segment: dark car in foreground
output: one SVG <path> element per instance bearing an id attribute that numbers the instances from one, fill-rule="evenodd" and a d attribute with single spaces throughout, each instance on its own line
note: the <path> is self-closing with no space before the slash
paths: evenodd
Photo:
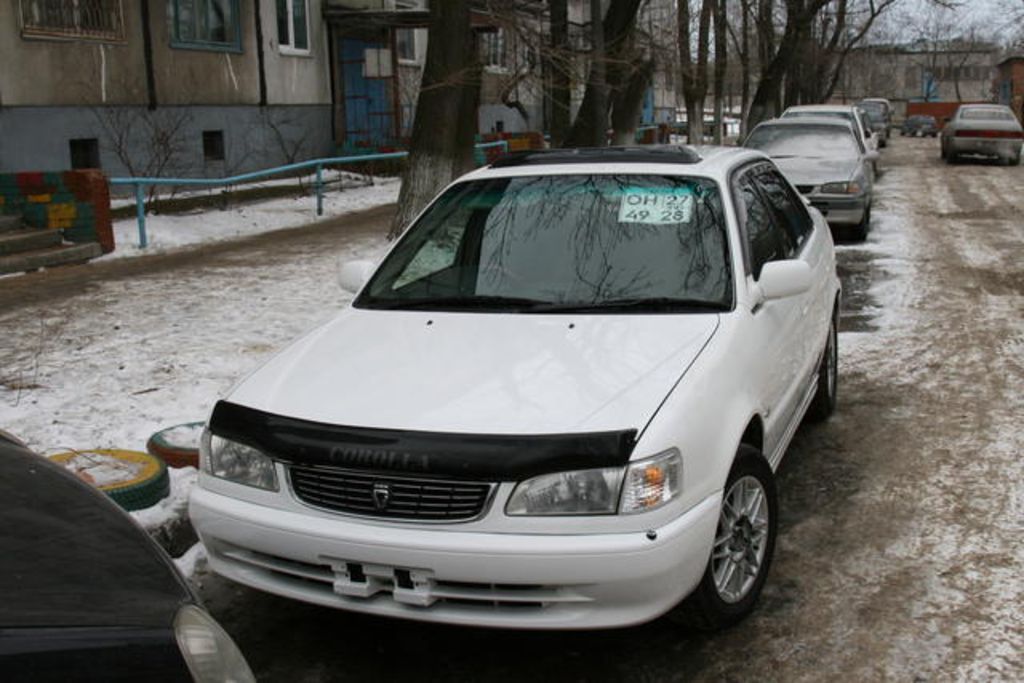
<path id="1" fill-rule="evenodd" d="M 901 127 L 900 132 L 901 136 L 906 136 L 937 137 L 939 131 L 939 127 L 936 120 L 933 116 L 925 115 L 913 115 L 905 119 Z"/>
<path id="2" fill-rule="evenodd" d="M 0 515 L 5 529 L 0 541 L 0 584 L 4 588 L 0 606 L 0 678 L 6 681 L 180 681 L 245 683 L 255 679 L 235 643 L 198 603 L 196 597 L 164 551 L 111 500 L 58 465 L 34 453 L 0 431 Z"/>

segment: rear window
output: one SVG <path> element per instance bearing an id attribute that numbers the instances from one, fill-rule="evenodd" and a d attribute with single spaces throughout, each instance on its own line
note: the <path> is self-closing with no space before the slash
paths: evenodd
<path id="1" fill-rule="evenodd" d="M 1010 121 L 1015 120 L 1013 114 L 1008 111 L 1001 109 L 965 109 L 961 111 L 959 118 L 966 120 L 981 120 Z"/>
<path id="2" fill-rule="evenodd" d="M 857 156 L 858 150 L 856 141 L 850 130 L 839 126 L 817 125 L 812 124 L 804 125 L 769 125 L 758 126 L 751 134 L 743 146 L 762 151 L 771 156 L 777 157 L 790 156 L 814 157 L 829 156 Z"/>

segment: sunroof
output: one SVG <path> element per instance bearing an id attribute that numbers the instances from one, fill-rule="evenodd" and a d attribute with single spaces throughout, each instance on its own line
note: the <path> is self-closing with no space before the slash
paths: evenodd
<path id="1" fill-rule="evenodd" d="M 659 163 L 692 164 L 697 163 L 702 159 L 693 149 L 683 146 L 660 146 L 643 147 L 627 147 L 579 148 L 529 151 L 514 153 L 500 158 L 490 165 L 494 168 L 545 165 L 630 162 L 637 163 Z"/>

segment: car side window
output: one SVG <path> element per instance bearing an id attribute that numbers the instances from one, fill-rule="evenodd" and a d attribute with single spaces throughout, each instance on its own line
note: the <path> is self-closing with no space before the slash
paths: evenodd
<path id="1" fill-rule="evenodd" d="M 735 186 L 738 203 L 737 209 L 743 223 L 750 263 L 751 272 L 755 280 L 759 279 L 762 267 L 768 261 L 786 259 L 782 232 L 772 218 L 772 210 L 757 190 L 757 176 L 753 170 L 747 170 L 737 180 Z"/>
<path id="2" fill-rule="evenodd" d="M 765 166 L 759 170 L 758 177 L 760 187 L 766 199 L 773 210 L 776 221 L 781 225 L 786 234 L 783 243 L 787 258 L 791 258 L 798 252 L 809 236 L 813 228 L 813 223 L 802 202 L 795 194 L 780 172 L 773 168 Z"/>

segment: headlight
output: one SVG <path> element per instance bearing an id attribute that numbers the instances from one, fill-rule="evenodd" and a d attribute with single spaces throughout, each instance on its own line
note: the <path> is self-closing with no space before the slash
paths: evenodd
<path id="1" fill-rule="evenodd" d="M 627 470 L 621 498 L 620 513 L 627 514 L 649 511 L 663 506 L 681 493 L 682 487 L 682 459 L 677 450 L 671 450 L 654 457 L 632 463 Z"/>
<path id="2" fill-rule="evenodd" d="M 862 192 L 862 185 L 855 181 L 851 182 L 838 182 L 826 183 L 820 186 L 819 192 L 826 194 L 858 194 Z"/>
<path id="3" fill-rule="evenodd" d="M 174 629 L 177 643 L 195 683 L 255 683 L 255 677 L 236 644 L 217 622 L 204 611 L 194 605 L 186 605 L 179 610 L 174 620 Z"/>
<path id="4" fill-rule="evenodd" d="M 581 470 L 541 475 L 519 483 L 510 498 L 506 506 L 506 513 L 510 515 L 574 515 L 615 514 L 623 472 L 623 468 L 605 468 L 603 469 Z"/>
<path id="5" fill-rule="evenodd" d="M 654 457 L 632 463 L 624 468 L 609 468 L 572 471 L 541 475 L 519 483 L 513 492 L 506 506 L 506 514 L 529 516 L 560 515 L 590 515 L 622 513 L 627 514 L 649 511 L 662 506 L 677 496 L 682 489 L 682 461 L 678 451 L 671 450 Z"/>
<path id="6" fill-rule="evenodd" d="M 262 489 L 276 491 L 278 487 L 274 463 L 272 459 L 255 448 L 205 432 L 201 441 L 202 453 L 202 468 L 209 474 L 230 481 Z"/>

